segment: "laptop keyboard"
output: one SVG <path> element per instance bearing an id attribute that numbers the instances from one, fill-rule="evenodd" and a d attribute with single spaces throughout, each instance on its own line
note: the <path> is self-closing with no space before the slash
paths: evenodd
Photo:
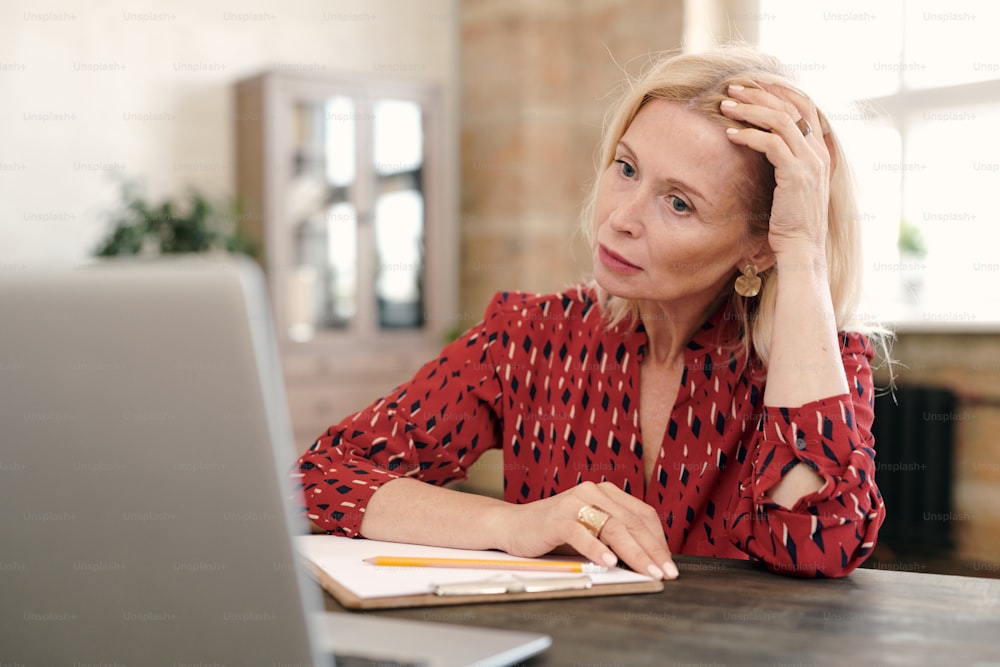
<path id="1" fill-rule="evenodd" d="M 380 659 L 367 656 L 335 653 L 334 658 L 335 667 L 427 667 L 428 663 L 422 661 L 418 662 L 414 661 L 403 661 Z"/>

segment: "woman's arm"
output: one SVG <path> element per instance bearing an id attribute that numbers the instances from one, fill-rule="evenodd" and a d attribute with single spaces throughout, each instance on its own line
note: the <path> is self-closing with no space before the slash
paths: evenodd
<path id="1" fill-rule="evenodd" d="M 768 242 L 776 267 L 771 279 L 777 280 L 769 363 L 764 398 L 764 406 L 799 407 L 811 401 L 846 393 L 848 388 L 837 339 L 837 323 L 831 297 L 826 254 L 830 193 L 831 151 L 821 131 L 821 123 L 814 105 L 807 97 L 788 88 L 770 86 L 763 89 L 730 87 L 729 93 L 738 103 L 722 104 L 724 113 L 761 127 L 729 132 L 732 141 L 764 153 L 776 170 Z M 789 508 L 802 497 L 821 488 L 824 480 L 807 468 L 795 466 L 769 491 L 774 502 Z M 795 121 L 804 118 L 815 131 L 805 135 Z"/>
<path id="2" fill-rule="evenodd" d="M 749 122 L 757 127 L 729 133 L 732 141 L 764 153 L 775 168 L 775 187 L 768 240 L 777 267 L 771 279 L 777 281 L 764 401 L 765 415 L 754 474 L 741 491 L 732 533 L 735 542 L 746 551 L 765 560 L 774 569 L 791 573 L 836 576 L 848 573 L 870 553 L 885 512 L 874 479 L 874 453 L 870 431 L 873 388 L 869 360 L 871 351 L 865 340 L 861 354 L 851 348 L 861 337 L 840 339 L 830 289 L 826 251 L 832 150 L 821 130 L 822 125 L 812 101 L 789 88 L 731 89 L 730 93 L 739 103 L 722 106 L 727 115 Z M 815 131 L 804 135 L 796 121 L 804 118 Z"/>
<path id="3" fill-rule="evenodd" d="M 851 572 L 870 554 L 886 511 L 875 482 L 874 442 L 871 434 L 873 390 L 870 360 L 874 352 L 864 336 L 848 333 L 839 338 L 843 368 L 850 388 L 848 393 L 812 401 L 795 408 L 765 406 L 762 423 L 750 448 L 755 452 L 752 474 L 744 480 L 728 511 L 732 519 L 727 526 L 731 540 L 743 551 L 764 561 L 771 569 L 788 575 L 837 577 Z M 806 471 L 822 480 L 820 487 L 786 506 L 774 501 L 773 489 L 796 469 Z"/>
<path id="4" fill-rule="evenodd" d="M 332 427 L 301 456 L 292 475 L 297 478 L 307 517 L 322 531 L 350 537 L 357 536 L 369 502 L 381 486 L 399 478 L 411 478 L 440 486 L 465 478 L 467 469 L 485 451 L 499 445 L 499 417 L 497 411 L 501 388 L 493 366 L 488 359 L 489 349 L 493 342 L 484 323 L 470 330 L 459 339 L 446 346 L 438 358 L 426 364 L 408 381 L 383 398 Z"/>
<path id="5" fill-rule="evenodd" d="M 457 491 L 424 483 L 414 479 L 400 478 L 384 483 L 372 496 L 366 508 L 359 532 L 362 536 L 370 539 L 480 550 L 502 548 L 498 529 L 504 522 L 505 502 L 491 497 Z"/>
<path id="6" fill-rule="evenodd" d="M 613 566 L 621 560 L 633 569 L 656 578 L 676 578 L 677 571 L 666 544 L 659 518 L 651 507 L 610 483 L 585 483 L 552 497 L 524 504 L 513 504 L 495 499 L 433 486 L 411 479 L 396 479 L 381 486 L 370 499 L 360 529 L 362 536 L 372 539 L 471 549 L 498 549 L 517 556 L 535 557 L 568 547 L 593 562 Z M 580 507 L 596 505 L 612 515 L 598 539 L 575 519 Z"/>
<path id="7" fill-rule="evenodd" d="M 794 408 L 819 399 L 847 394 L 848 386 L 840 348 L 826 270 L 826 261 L 809 247 L 797 251 L 787 250 L 777 258 L 777 290 L 770 358 L 764 395 L 765 406 Z M 800 464 L 793 467 L 769 492 L 770 498 L 779 505 L 790 508 L 801 498 L 820 489 L 825 480 L 805 465 Z"/>

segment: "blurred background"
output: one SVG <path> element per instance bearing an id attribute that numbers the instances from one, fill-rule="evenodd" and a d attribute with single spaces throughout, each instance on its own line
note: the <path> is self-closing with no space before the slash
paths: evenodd
<path id="1" fill-rule="evenodd" d="M 794 3 L 789 0 L 164 0 L 90 2 L 7 0 L 0 16 L 0 272 L 44 262 L 84 263 L 98 253 L 163 252 L 179 239 L 209 239 L 180 249 L 230 248 L 253 253 L 267 271 L 297 438 L 303 448 L 328 426 L 406 378 L 452 337 L 477 321 L 496 290 L 553 291 L 587 278 L 590 257 L 577 230 L 580 205 L 591 179 L 603 116 L 626 74 L 636 75 L 657 51 L 699 50 L 735 39 L 782 56 L 843 137 L 861 194 L 867 291 L 860 315 L 897 329 L 898 389 L 877 408 L 880 481 L 892 514 L 875 566 L 1000 577 L 1000 234 L 993 206 L 1000 168 L 996 128 L 1000 117 L 1000 10 L 991 2 L 902 0 Z M 502 461 L 486 457 L 467 488 L 497 494 Z"/>

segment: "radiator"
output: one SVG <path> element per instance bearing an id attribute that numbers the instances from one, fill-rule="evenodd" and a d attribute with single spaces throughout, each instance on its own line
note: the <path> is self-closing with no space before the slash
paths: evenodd
<path id="1" fill-rule="evenodd" d="M 958 400 L 954 393 L 943 388 L 916 386 L 896 387 L 893 395 L 881 395 L 875 399 L 873 432 L 876 452 L 876 480 L 886 505 L 886 518 L 878 539 L 885 545 L 938 551 L 951 548 L 953 544 L 953 522 L 958 519 L 952 511 L 953 459 L 955 421 L 960 418 L 956 411 Z"/>

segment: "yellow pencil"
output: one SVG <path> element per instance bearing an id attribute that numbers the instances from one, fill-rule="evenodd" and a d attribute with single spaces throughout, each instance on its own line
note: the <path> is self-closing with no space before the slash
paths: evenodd
<path id="1" fill-rule="evenodd" d="M 389 556 L 377 556 L 369 558 L 364 558 L 364 562 L 379 566 L 426 567 L 451 568 L 515 570 L 526 570 L 570 572 L 588 574 L 606 572 L 608 568 L 603 566 L 588 562 L 544 560 L 507 560 L 415 557 Z"/>

